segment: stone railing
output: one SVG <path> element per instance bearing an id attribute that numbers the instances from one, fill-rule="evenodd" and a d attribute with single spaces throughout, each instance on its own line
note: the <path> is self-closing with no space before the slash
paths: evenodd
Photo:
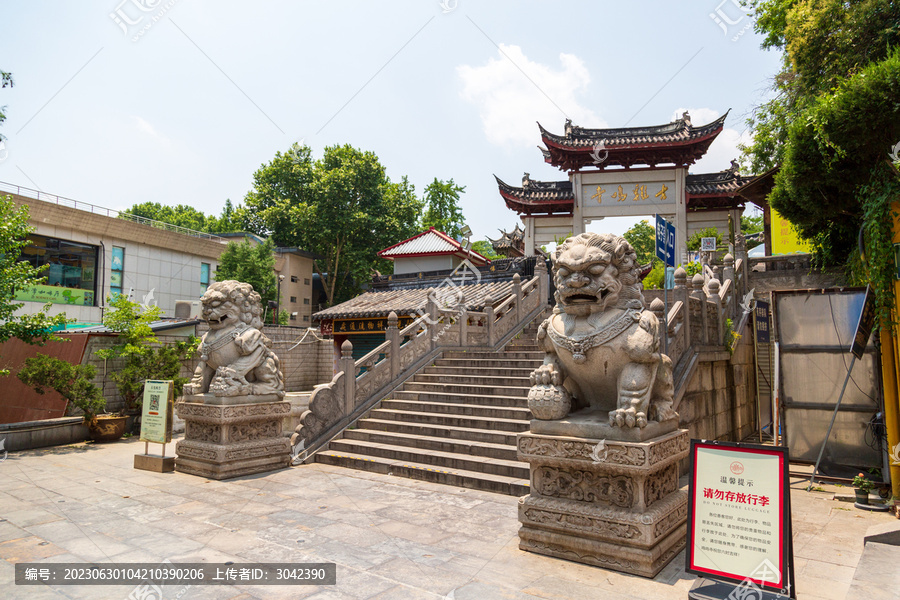
<path id="1" fill-rule="evenodd" d="M 398 315 L 392 311 L 388 317 L 386 341 L 358 360 L 352 358 L 352 343 L 346 341 L 342 344 L 338 371 L 331 382 L 316 386 L 311 396 L 308 410 L 304 413 L 291 441 L 300 459 L 305 460 L 376 405 L 422 367 L 430 363 L 445 350 L 499 349 L 546 308 L 549 289 L 549 278 L 543 263 L 539 262 L 532 279 L 523 284 L 518 273 L 513 278 L 512 294 L 495 307 L 492 298 L 486 297 L 482 311 L 466 311 L 464 299 L 465 285 L 458 290 L 454 308 L 441 308 L 431 298 L 418 319 L 402 330 L 398 329 Z"/>
<path id="2" fill-rule="evenodd" d="M 724 346 L 728 319 L 732 319 L 736 330 L 745 310 L 742 306 L 747 290 L 746 262 L 743 258 L 736 260 L 728 253 L 724 258 L 724 264 L 715 268 L 705 264 L 702 271 L 689 278 L 685 270 L 680 267 L 674 273 L 673 302 L 665 318 L 667 339 L 661 340 L 661 347 L 667 347 L 667 353 L 677 367 L 684 357 L 700 351 L 700 347 Z M 665 307 L 657 294 L 650 304 L 650 310 L 654 311 L 662 324 Z"/>

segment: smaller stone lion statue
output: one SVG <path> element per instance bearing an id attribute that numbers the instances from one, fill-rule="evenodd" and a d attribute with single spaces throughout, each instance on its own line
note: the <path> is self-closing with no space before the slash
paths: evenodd
<path id="1" fill-rule="evenodd" d="M 645 428 L 649 420 L 662 421 L 678 417 L 673 408 L 672 361 L 659 350 L 659 322 L 655 314 L 645 310 L 636 252 L 625 239 L 611 234 L 584 233 L 568 239 L 557 248 L 552 256 L 557 305 L 552 315 L 541 324 L 537 337 L 539 347 L 547 353 L 543 365 L 532 373 L 529 400 L 535 418 L 547 420 L 565 418 L 571 408 L 575 410 L 607 411 L 610 426 Z"/>
<path id="2" fill-rule="evenodd" d="M 218 397 L 251 396 L 284 396 L 284 384 L 278 357 L 271 349 L 271 342 L 260 330 L 262 326 L 261 316 L 262 312 L 260 295 L 254 291 L 251 285 L 234 280 L 228 280 L 211 284 L 202 298 L 202 314 L 209 326 L 209 331 L 203 336 L 199 350 L 200 362 L 191 381 L 184 386 L 184 395 L 196 395 L 208 393 Z"/>

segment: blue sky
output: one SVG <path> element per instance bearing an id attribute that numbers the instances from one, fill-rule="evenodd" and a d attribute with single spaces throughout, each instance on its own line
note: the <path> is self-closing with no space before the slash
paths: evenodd
<path id="1" fill-rule="evenodd" d="M 8 118 L 0 130 L 7 139 L 0 155 L 0 181 L 118 210 L 145 201 L 188 205 L 218 215 L 227 198 L 238 204 L 251 187 L 253 171 L 300 139 L 319 157 L 326 145 L 347 143 L 376 153 L 394 181 L 407 174 L 419 194 L 433 178 L 450 179 L 466 187 L 461 206 L 477 240 L 518 222 L 499 197 L 493 175 L 515 184 L 527 170 L 535 180 L 565 179 L 567 175 L 543 163 L 536 120 L 552 131 L 562 132 L 566 115 L 584 127 L 656 125 L 668 122 L 687 107 L 695 124 L 703 124 L 732 108 L 723 133 L 691 172 L 721 171 L 735 157 L 749 111 L 767 97 L 770 80 L 779 67 L 779 54 L 761 50 L 750 17 L 739 12 L 736 0 L 694 0 L 690 2 L 524 1 L 425 0 L 386 2 L 249 2 L 181 0 L 99 0 L 79 3 L 2 1 L 4 33 L 0 40 L 0 69 L 13 72 L 16 86 L 0 92 Z M 592 230 L 620 232 L 627 224 L 595 223 Z"/>

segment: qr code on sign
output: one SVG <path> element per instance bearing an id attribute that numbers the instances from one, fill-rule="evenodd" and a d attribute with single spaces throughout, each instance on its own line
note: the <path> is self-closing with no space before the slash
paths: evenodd
<path id="1" fill-rule="evenodd" d="M 154 411 L 158 411 L 160 402 L 160 394 L 150 394 L 149 401 L 149 410 Z"/>

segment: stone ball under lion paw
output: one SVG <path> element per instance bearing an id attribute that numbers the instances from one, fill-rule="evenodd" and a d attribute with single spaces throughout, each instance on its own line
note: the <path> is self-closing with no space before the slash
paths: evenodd
<path id="1" fill-rule="evenodd" d="M 642 428 L 647 427 L 647 418 L 645 413 L 637 410 L 632 407 L 624 409 L 618 409 L 609 412 L 609 422 L 610 426 L 626 427 L 631 428 L 636 426 Z"/>
<path id="2" fill-rule="evenodd" d="M 541 383 L 533 385 L 528 394 L 527 404 L 534 418 L 541 420 L 557 420 L 566 417 L 571 409 L 572 397 L 568 390 L 559 385 Z"/>

